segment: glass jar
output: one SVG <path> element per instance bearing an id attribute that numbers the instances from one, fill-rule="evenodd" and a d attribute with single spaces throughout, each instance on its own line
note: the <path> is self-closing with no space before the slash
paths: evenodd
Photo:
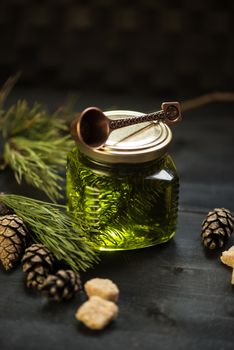
<path id="1" fill-rule="evenodd" d="M 113 131 L 105 145 L 98 149 L 86 148 L 82 143 L 68 154 L 67 173 L 67 189 L 68 209 L 82 225 L 88 240 L 101 250 L 123 250 L 147 247 L 168 241 L 175 234 L 177 218 L 179 181 L 175 166 L 170 156 L 167 152 L 172 136 L 170 128 L 161 122 L 148 122 Z M 112 111 L 104 113 L 111 119 L 116 119 L 142 115 L 142 113 L 130 111 Z"/>

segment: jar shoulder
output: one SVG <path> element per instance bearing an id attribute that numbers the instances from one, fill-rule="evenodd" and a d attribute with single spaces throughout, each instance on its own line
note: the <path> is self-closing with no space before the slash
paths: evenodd
<path id="1" fill-rule="evenodd" d="M 163 168 L 170 170 L 170 171 L 176 173 L 174 174 L 178 175 L 176 166 L 174 161 L 172 157 L 170 156 L 172 155 L 166 154 L 164 160 L 163 164 Z"/>
<path id="2" fill-rule="evenodd" d="M 82 169 L 101 175 L 107 176 L 111 176 L 124 177 L 128 175 L 132 175 L 137 177 L 140 175 L 149 180 L 162 180 L 169 181 L 173 180 L 178 177 L 178 176 L 175 164 L 172 158 L 169 154 L 165 154 L 164 156 L 149 163 L 134 164 L 98 164 L 91 161 L 81 154 L 77 148 L 73 148 L 68 154 L 68 167 L 72 167 L 75 171 L 75 169 Z"/>
<path id="3" fill-rule="evenodd" d="M 157 180 L 169 182 L 171 181 L 178 180 L 178 175 L 176 167 L 174 162 L 172 158 L 169 154 L 166 154 L 160 161 L 159 166 L 154 166 L 152 172 L 147 175 L 149 176 L 146 176 L 145 180 L 151 180 L 159 181 Z"/>

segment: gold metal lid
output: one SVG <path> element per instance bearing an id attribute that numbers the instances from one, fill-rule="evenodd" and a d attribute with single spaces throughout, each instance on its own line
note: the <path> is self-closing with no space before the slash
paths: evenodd
<path id="1" fill-rule="evenodd" d="M 146 122 L 144 123 L 130 126 L 115 130 L 110 135 L 105 145 L 97 149 L 87 147 L 82 143 L 78 142 L 78 144 L 80 151 L 89 157 L 99 162 L 106 163 L 141 163 L 154 160 L 162 156 L 167 150 L 172 138 L 172 133 L 169 127 L 165 124 L 161 122 Z M 104 113 L 107 117 L 114 120 L 124 118 L 143 115 L 144 113 L 134 111 L 116 110 L 105 112 Z"/>

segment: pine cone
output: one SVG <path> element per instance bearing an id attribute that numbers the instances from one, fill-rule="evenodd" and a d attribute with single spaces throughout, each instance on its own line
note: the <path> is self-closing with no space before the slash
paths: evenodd
<path id="1" fill-rule="evenodd" d="M 201 235 L 204 246 L 210 249 L 221 248 L 226 242 L 230 236 L 233 230 L 234 226 L 234 218 L 232 214 L 228 209 L 222 208 L 215 208 L 213 211 L 209 212 L 206 218 L 202 224 L 202 231 Z"/>
<path id="2" fill-rule="evenodd" d="M 79 274 L 74 272 L 71 270 L 60 270 L 54 275 L 50 275 L 45 279 L 43 284 L 41 288 L 41 291 L 46 295 L 55 301 L 60 302 L 64 300 L 68 300 L 72 298 L 80 289 L 81 287 L 81 283 Z"/>
<path id="3" fill-rule="evenodd" d="M 0 216 L 0 259 L 3 265 L 6 270 L 10 270 L 13 266 L 14 262 L 18 261 L 25 247 L 26 240 L 26 236 L 28 231 L 21 218 L 20 218 L 15 214 L 7 214 L 9 215 Z"/>
<path id="4" fill-rule="evenodd" d="M 4 203 L 0 202 L 0 216 L 3 216 L 9 214 L 14 214 L 14 212 L 11 208 L 7 207 Z"/>
<path id="5" fill-rule="evenodd" d="M 44 281 L 47 276 L 51 273 L 53 269 L 53 265 L 55 260 L 53 254 L 49 251 L 47 247 L 42 244 L 33 244 L 25 250 L 25 253 L 22 259 L 23 271 L 27 273 L 27 281 L 26 283 L 28 287 L 32 287 L 37 289 L 41 289 L 40 288 Z"/>

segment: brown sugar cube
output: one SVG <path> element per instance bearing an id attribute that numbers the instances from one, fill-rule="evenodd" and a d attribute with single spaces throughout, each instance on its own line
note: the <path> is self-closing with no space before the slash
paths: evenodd
<path id="1" fill-rule="evenodd" d="M 92 296 L 89 300 L 82 304 L 80 308 L 77 311 L 75 316 L 77 320 L 78 320 L 85 324 L 89 328 L 95 330 L 100 330 L 107 326 L 111 321 L 117 317 L 118 311 L 118 307 L 115 303 L 106 300 L 97 296 Z"/>
<path id="2" fill-rule="evenodd" d="M 232 272 L 231 284 L 234 285 L 234 268 Z"/>
<path id="3" fill-rule="evenodd" d="M 233 284 L 234 285 L 234 246 L 233 246 L 228 250 L 223 252 L 221 257 L 220 258 L 222 262 L 230 267 L 232 267 L 233 269 L 232 273 L 231 284 Z"/>
<path id="4" fill-rule="evenodd" d="M 89 297 L 94 296 L 98 296 L 107 300 L 114 301 L 115 303 L 118 299 L 119 295 L 119 290 L 116 284 L 115 284 L 110 280 L 108 279 L 94 278 L 85 283 L 84 288 L 86 292 Z"/>
<path id="5" fill-rule="evenodd" d="M 233 246 L 228 250 L 223 252 L 221 257 L 220 258 L 223 263 L 233 268 L 234 268 L 234 246 Z"/>

